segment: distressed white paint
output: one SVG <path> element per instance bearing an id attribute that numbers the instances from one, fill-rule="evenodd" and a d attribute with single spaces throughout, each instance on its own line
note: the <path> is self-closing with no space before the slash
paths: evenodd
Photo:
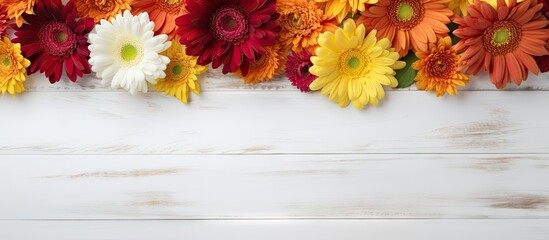
<path id="1" fill-rule="evenodd" d="M 449 240 L 482 239 L 513 240 L 521 239 L 534 240 L 546 240 L 549 233 L 549 220 L 502 220 L 349 220 L 345 221 L 335 220 L 321 220 L 227 221 L 16 221 L 6 222 L 0 221 L 0 239 L 19 240 L 39 239 L 44 240 L 127 240 L 148 240 L 152 239 L 173 240 L 189 239 L 196 240 L 210 240 L 214 239 L 233 240 L 251 239 L 272 240 L 332 240 L 336 239 L 353 240 L 375 239 L 388 240 L 418 239 L 425 240 Z"/>
<path id="2" fill-rule="evenodd" d="M 194 219 L 259 218 L 512 218 L 549 218 L 549 155 L 529 155 L 411 154 L 352 154 L 347 155 L 144 155 L 30 155 L 0 156 L 0 176 L 2 176 L 0 205 L 1 219 Z"/>
<path id="3" fill-rule="evenodd" d="M 457 97 L 437 98 L 431 94 L 415 91 L 391 92 L 380 106 L 358 111 L 351 107 L 343 109 L 319 94 L 303 94 L 297 91 L 267 92 L 240 91 L 236 92 L 216 92 L 194 97 L 194 102 L 187 106 L 172 97 L 165 97 L 160 94 L 140 95 L 134 96 L 121 92 L 38 92 L 14 97 L 1 95 L 2 126 L 6 126 L 2 131 L 7 138 L 0 143 L 0 154 L 56 153 L 87 154 L 240 154 L 263 153 L 267 154 L 304 153 L 549 153 L 549 129 L 548 125 L 549 109 L 549 93 L 536 91 L 492 92 L 477 91 L 464 93 Z"/>
<path id="4" fill-rule="evenodd" d="M 271 81 L 253 85 L 245 85 L 242 80 L 237 78 L 233 74 L 223 75 L 219 69 L 211 69 L 199 77 L 201 87 L 204 92 L 215 91 L 255 90 L 298 91 L 284 76 L 280 76 Z M 97 91 L 112 91 L 109 86 L 102 85 L 100 80 L 91 75 L 77 81 L 76 83 L 70 82 L 65 75 L 61 81 L 55 84 L 50 84 L 48 80 L 39 74 L 33 74 L 25 84 L 27 91 Z M 519 86 L 512 84 L 507 85 L 506 90 L 549 90 L 549 73 L 537 75 L 530 75 L 528 80 L 524 82 Z M 487 72 L 477 76 L 473 76 L 472 80 L 468 86 L 458 89 L 468 91 L 476 91 L 480 90 L 485 91 L 496 91 L 495 86 L 489 81 Z M 393 89 L 387 88 L 388 91 L 404 91 L 408 89 Z M 411 87 L 412 90 L 416 88 Z"/>
<path id="5" fill-rule="evenodd" d="M 546 239 L 549 227 L 549 115 L 549 74 L 533 76 L 519 88 L 511 85 L 504 92 L 495 90 L 485 75 L 478 77 L 456 97 L 436 98 L 433 94 L 411 89 L 389 90 L 381 106 L 360 111 L 339 108 L 318 93 L 300 94 L 285 78 L 248 87 L 232 76 L 223 76 L 213 69 L 201 78 L 203 95 L 192 97 L 192 103 L 187 106 L 158 92 L 133 96 L 101 86 L 97 79 L 89 77 L 72 84 L 66 78 L 53 86 L 37 73 L 25 83 L 29 92 L 15 97 L 0 95 L 0 126 L 0 220 L 0 239 L 182 239 L 361 239 L 370 238 L 387 240 L 398 239 Z M 187 219 L 187 221 L 142 221 L 138 219 Z M 33 221 L 37 219 L 63 219 L 67 221 Z"/>

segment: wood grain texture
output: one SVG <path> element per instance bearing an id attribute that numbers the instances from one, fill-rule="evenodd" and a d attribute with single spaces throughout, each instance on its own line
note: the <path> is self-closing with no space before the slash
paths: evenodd
<path id="1" fill-rule="evenodd" d="M 549 155 L 527 154 L 371 154 L 351 155 L 184 155 L 180 156 L 166 155 L 34 155 L 0 156 L 0 193 L 0 219 L 211 219 L 356 218 L 549 218 Z"/>
<path id="2" fill-rule="evenodd" d="M 215 91 L 233 91 L 248 90 L 261 91 L 265 90 L 276 91 L 298 91 L 284 76 L 280 76 L 271 81 L 253 85 L 247 85 L 233 75 L 223 75 L 219 69 L 211 69 L 199 78 L 201 89 L 206 92 Z M 35 92 L 54 91 L 88 91 L 111 92 L 110 86 L 105 86 L 101 84 L 101 80 L 92 75 L 88 75 L 75 83 L 70 82 L 65 75 L 61 81 L 55 84 L 50 84 L 48 80 L 38 73 L 31 75 L 25 85 L 27 91 Z M 528 80 L 524 82 L 519 86 L 510 83 L 506 90 L 530 90 L 545 91 L 549 90 L 549 73 L 545 73 L 538 76 L 531 74 Z M 496 91 L 495 87 L 490 81 L 487 72 L 478 76 L 473 76 L 470 84 L 459 90 L 468 91 Z M 415 90 L 415 86 L 408 89 L 393 89 L 387 88 L 388 91 L 392 91 Z"/>
<path id="3" fill-rule="evenodd" d="M 165 97 L 160 94 L 133 96 L 120 92 L 38 92 L 16 97 L 0 96 L 0 108 L 2 112 L 3 139 L 0 143 L 0 154 L 246 154 L 331 153 L 549 153 L 549 129 L 548 125 L 549 107 L 549 94 L 537 91 L 497 92 L 465 92 L 457 97 L 437 98 L 428 93 L 411 91 L 390 93 L 380 107 L 369 107 L 363 111 L 358 111 L 351 107 L 343 109 L 319 94 L 311 95 L 293 92 L 217 92 L 196 97 L 188 107 L 172 97 Z"/>
<path id="4" fill-rule="evenodd" d="M 549 220 L 502 220 L 350 220 L 346 221 L 332 220 L 301 220 L 247 221 L 8 221 L 0 221 L 0 239 L 19 240 L 39 239 L 44 240 L 119 240 L 123 239 L 142 240 L 158 239 L 167 240 L 179 240 L 183 239 L 204 240 L 220 239 L 227 240 L 257 239 L 266 240 L 301 240 L 305 239 L 324 240 L 342 239 L 347 240 L 379 239 L 386 240 L 420 239 L 425 240 L 441 240 L 486 239 L 509 240 L 525 239 L 530 240 L 546 240 L 549 233 Z"/>

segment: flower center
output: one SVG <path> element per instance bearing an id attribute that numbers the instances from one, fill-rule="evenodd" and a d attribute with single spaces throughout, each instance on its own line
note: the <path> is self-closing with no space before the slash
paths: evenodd
<path id="1" fill-rule="evenodd" d="M 299 67 L 300 71 L 300 76 L 305 77 L 310 75 L 309 68 L 310 70 L 310 66 L 306 63 L 303 63 L 303 65 Z"/>
<path id="2" fill-rule="evenodd" d="M 356 49 L 352 49 L 343 53 L 340 58 L 339 65 L 340 72 L 347 75 L 351 77 L 358 77 L 362 76 L 365 72 L 369 61 L 367 57 L 363 53 Z"/>
<path id="3" fill-rule="evenodd" d="M 7 67 L 8 66 L 11 64 L 10 59 L 8 57 L 4 57 L 3 61 L 2 59 L 2 64 Z"/>
<path id="4" fill-rule="evenodd" d="M 181 65 L 178 64 L 176 65 L 172 68 L 172 73 L 175 75 L 180 75 L 183 71 L 183 69 Z"/>
<path id="5" fill-rule="evenodd" d="M 409 30 L 411 29 L 421 22 L 424 16 L 425 9 L 421 0 L 397 0 L 393 1 L 390 1 L 390 5 L 388 7 L 388 14 L 389 18 L 393 25 L 400 29 Z"/>
<path id="6" fill-rule="evenodd" d="M 156 0 L 157 4 L 155 5 L 158 7 L 163 11 L 173 14 L 180 14 L 178 13 L 182 10 L 184 3 L 184 1 L 182 0 Z"/>
<path id="7" fill-rule="evenodd" d="M 360 66 L 360 62 L 361 63 L 359 58 L 355 57 L 351 57 L 348 61 L 348 66 L 353 69 L 354 69 Z"/>
<path id="8" fill-rule="evenodd" d="M 71 54 L 76 50 L 77 44 L 76 36 L 72 31 L 65 23 L 57 22 L 53 22 L 46 25 L 40 29 L 38 33 L 42 49 L 47 53 L 54 56 L 67 56 Z"/>
<path id="9" fill-rule="evenodd" d="M 121 48 L 120 53 L 122 59 L 127 62 L 130 62 L 136 59 L 138 55 L 138 49 L 134 46 L 130 44 L 127 44 Z"/>
<path id="10" fill-rule="evenodd" d="M 131 67 L 136 65 L 140 63 L 144 56 L 144 48 L 142 43 L 138 40 L 130 36 L 123 36 L 115 41 L 114 45 L 114 49 L 118 50 L 114 51 L 115 55 L 114 57 L 117 63 L 124 67 Z"/>
<path id="11" fill-rule="evenodd" d="M 432 54 L 428 61 L 427 60 L 426 69 L 429 75 L 438 79 L 447 79 L 451 77 L 456 70 L 457 56 L 455 53 L 443 52 L 439 52 L 441 53 L 436 53 Z"/>
<path id="12" fill-rule="evenodd" d="M 401 3 L 397 10 L 397 15 L 399 19 L 403 21 L 407 21 L 411 19 L 412 18 L 414 14 L 414 10 L 413 9 L 408 3 L 404 2 L 405 3 Z"/>
<path id="13" fill-rule="evenodd" d="M 229 5 L 225 5 L 213 13 L 211 18 L 210 27 L 214 37 L 230 42 L 239 42 L 247 35 L 248 31 L 248 20 L 241 9 L 237 6 Z"/>
<path id="14" fill-rule="evenodd" d="M 123 46 L 121 50 L 121 56 L 123 60 L 128 61 L 134 61 L 138 54 L 138 51 L 136 47 L 130 44 L 126 44 L 128 45 Z"/>
<path id="15" fill-rule="evenodd" d="M 187 80 L 192 73 L 193 75 L 193 67 L 190 62 L 182 59 L 176 58 L 175 59 L 171 59 L 171 61 L 168 65 L 167 67 L 168 71 L 166 71 L 167 75 L 166 79 L 168 79 L 174 81 L 187 81 Z"/>
<path id="16" fill-rule="evenodd" d="M 311 12 L 308 8 L 296 8 L 290 13 L 285 12 L 280 16 L 279 21 L 284 30 L 294 34 L 295 35 L 304 35 L 302 36 L 308 35 L 316 29 L 322 28 L 318 22 L 315 12 Z"/>
<path id="17" fill-rule="evenodd" d="M 520 42 L 522 34 L 522 30 L 520 25 L 514 21 L 510 20 L 511 21 L 498 21 L 484 31 L 483 40 L 483 45 L 486 50 L 494 55 L 503 55 L 513 51 L 517 48 Z"/>
<path id="18" fill-rule="evenodd" d="M 499 29 L 493 34 L 492 43 L 493 45 L 497 46 L 501 46 L 506 44 L 509 43 L 510 36 L 511 34 L 508 29 Z"/>
<path id="19" fill-rule="evenodd" d="M 114 0 L 95 0 L 94 3 L 96 7 L 102 11 L 109 12 L 113 10 L 115 6 L 113 3 Z"/>

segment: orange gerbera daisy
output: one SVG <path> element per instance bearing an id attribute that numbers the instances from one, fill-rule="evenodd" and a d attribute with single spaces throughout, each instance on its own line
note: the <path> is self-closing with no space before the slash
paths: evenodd
<path id="1" fill-rule="evenodd" d="M 334 32 L 338 27 L 335 19 L 327 20 L 319 6 L 314 0 L 279 0 L 277 3 L 277 10 L 280 15 L 279 22 L 282 28 L 280 35 L 280 39 L 285 49 L 290 49 L 295 52 L 300 52 L 304 49 L 313 53 L 318 45 L 317 40 L 319 35 L 325 31 L 330 31 Z"/>
<path id="2" fill-rule="evenodd" d="M 448 37 L 439 38 L 437 43 L 430 43 L 428 52 L 416 52 L 416 56 L 420 59 L 411 66 L 415 69 L 419 71 L 415 78 L 417 88 L 422 90 L 431 91 L 435 90 L 437 96 L 443 96 L 447 92 L 451 95 L 457 94 L 457 90 L 456 86 L 465 86 L 470 80 L 468 76 L 461 72 L 462 68 L 458 63 L 459 59 L 459 56 L 453 47 L 451 38 L 447 36 Z"/>
<path id="3" fill-rule="evenodd" d="M 133 0 L 132 4 L 131 4 L 134 14 L 138 14 L 142 12 L 148 12 L 151 21 L 154 21 L 155 25 L 154 30 L 156 34 L 164 34 L 168 35 L 170 41 L 176 36 L 176 30 L 175 19 L 180 16 L 186 13 L 185 7 L 184 0 Z"/>
<path id="4" fill-rule="evenodd" d="M 77 8 L 77 12 L 80 17 L 93 18 L 96 23 L 99 23 L 101 19 L 109 20 L 110 18 L 114 18 L 117 14 L 121 13 L 125 10 L 131 10 L 130 4 L 132 0 L 70 0 L 74 1 Z"/>
<path id="5" fill-rule="evenodd" d="M 281 44 L 276 44 L 272 46 L 265 47 L 266 51 L 259 59 L 250 64 L 248 73 L 245 77 L 240 70 L 236 70 L 236 75 L 242 78 L 246 84 L 254 84 L 265 81 L 270 81 L 277 75 L 281 74 L 284 70 L 287 59 L 286 54 L 282 50 Z"/>
<path id="6" fill-rule="evenodd" d="M 378 29 L 377 38 L 387 38 L 392 41 L 392 45 L 401 56 L 405 56 L 411 47 L 416 50 L 424 52 L 428 50 L 428 45 L 437 41 L 437 35 L 445 35 L 450 31 L 446 25 L 450 23 L 453 13 L 448 7 L 449 0 L 380 0 L 376 5 L 367 5 L 367 7 L 360 17 L 357 22 L 365 25 L 367 31 L 374 29 Z"/>
<path id="7" fill-rule="evenodd" d="M 484 70 L 488 70 L 492 81 L 498 89 L 502 89 L 512 80 L 518 85 L 528 77 L 528 71 L 538 74 L 540 70 L 533 56 L 540 56 L 549 54 L 545 46 L 549 38 L 549 29 L 545 28 L 549 22 L 540 12 L 543 6 L 533 1 L 525 1 L 517 4 L 515 0 L 510 0 L 508 4 L 503 1 L 499 1 L 497 10 L 487 3 L 478 1 L 468 9 L 469 16 L 459 17 L 454 20 L 460 27 L 453 33 L 462 40 L 455 45 L 457 52 L 464 52 L 460 61 L 466 65 L 468 74 L 477 74 Z"/>
<path id="8" fill-rule="evenodd" d="M 33 12 L 33 8 L 36 0 L 0 0 L 0 6 L 4 6 L 7 10 L 7 14 L 9 19 L 15 19 L 18 27 L 22 26 L 24 20 L 22 16 L 23 13 L 32 14 Z"/>

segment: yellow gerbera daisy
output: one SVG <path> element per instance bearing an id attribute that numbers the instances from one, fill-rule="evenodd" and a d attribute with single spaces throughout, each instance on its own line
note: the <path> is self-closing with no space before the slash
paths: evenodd
<path id="1" fill-rule="evenodd" d="M 365 4 L 373 4 L 378 2 L 378 0 L 316 0 L 316 2 L 325 3 L 325 10 L 324 12 L 328 19 L 336 18 L 338 23 L 341 23 L 346 17 L 349 13 L 354 14 L 357 10 L 361 12 L 365 10 Z"/>
<path id="2" fill-rule="evenodd" d="M 30 66 L 30 61 L 22 56 L 21 51 L 21 45 L 18 43 L 14 44 L 10 41 L 8 37 L 4 37 L 2 41 L 0 41 L 0 90 L 3 95 L 6 91 L 13 95 L 24 91 L 24 87 L 23 83 L 26 79 L 26 68 Z"/>
<path id="3" fill-rule="evenodd" d="M 207 70 L 207 66 L 198 65 L 197 62 L 198 57 L 192 56 L 188 56 L 186 53 L 186 48 L 177 41 L 172 41 L 171 47 L 161 54 L 171 59 L 167 67 L 166 72 L 166 77 L 162 79 L 158 79 L 157 83 L 152 86 L 158 90 L 156 91 L 164 91 L 166 95 L 174 96 L 186 104 L 188 103 L 189 91 L 199 94 L 200 90 L 197 76 L 203 73 Z"/>
<path id="4" fill-rule="evenodd" d="M 319 77 L 309 85 L 312 90 L 321 90 L 322 95 L 328 95 L 330 100 L 337 102 L 342 107 L 346 107 L 352 102 L 355 108 L 362 109 L 369 103 L 376 105 L 383 98 L 385 93 L 382 85 L 388 85 L 394 87 L 398 85 L 394 69 L 399 69 L 405 67 L 405 62 L 399 61 L 399 54 L 391 47 L 391 43 L 386 37 L 378 41 L 376 37 L 377 31 L 373 29 L 366 37 L 364 25 L 357 26 L 351 18 L 343 23 L 343 29 L 338 28 L 335 33 L 327 32 L 321 34 L 318 41 L 319 45 L 316 51 L 317 56 L 311 58 L 313 65 L 309 72 Z"/>
<path id="5" fill-rule="evenodd" d="M 451 0 L 449 3 L 449 8 L 457 15 L 463 15 L 463 16 L 467 15 L 467 8 L 468 6 L 473 4 L 474 2 L 474 0 Z"/>

